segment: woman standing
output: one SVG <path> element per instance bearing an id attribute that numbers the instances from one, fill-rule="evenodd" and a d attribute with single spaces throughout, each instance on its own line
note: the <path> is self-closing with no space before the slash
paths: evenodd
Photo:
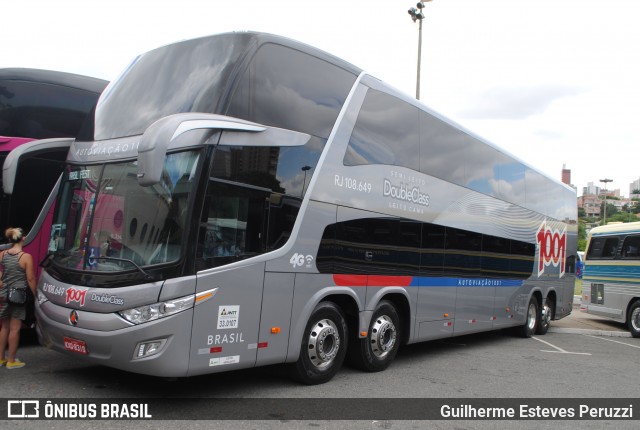
<path id="1" fill-rule="evenodd" d="M 5 231 L 5 236 L 12 244 L 12 248 L 0 252 L 0 260 L 3 270 L 1 278 L 2 282 L 0 289 L 0 303 L 0 317 L 2 324 L 0 331 L 0 366 L 6 365 L 7 369 L 15 369 L 23 367 L 27 364 L 15 358 L 19 342 L 21 326 L 26 317 L 27 303 L 21 305 L 8 302 L 9 291 L 11 287 L 23 289 L 30 288 L 35 298 L 36 284 L 32 256 L 22 250 L 25 237 L 22 228 L 10 228 Z M 4 356 L 8 344 L 8 357 Z"/>

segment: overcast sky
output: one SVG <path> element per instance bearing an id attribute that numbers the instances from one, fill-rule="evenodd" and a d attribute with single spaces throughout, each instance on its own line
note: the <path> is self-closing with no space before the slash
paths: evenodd
<path id="1" fill-rule="evenodd" d="M 433 109 L 559 180 L 564 163 L 572 172 L 572 181 L 581 196 L 583 187 L 605 177 L 615 180 L 608 187 L 628 196 L 630 182 L 640 179 L 640 0 L 434 0 L 425 5 L 420 99 Z M 71 72 L 112 80 L 138 54 L 175 41 L 235 30 L 256 30 L 282 35 L 319 47 L 350 62 L 415 97 L 418 27 L 406 11 L 416 3 L 408 0 L 325 0 L 314 2 L 287 0 L 265 0 L 245 3 L 234 0 L 91 0 L 21 0 L 3 2 L 1 9 L 0 67 L 29 67 Z"/>

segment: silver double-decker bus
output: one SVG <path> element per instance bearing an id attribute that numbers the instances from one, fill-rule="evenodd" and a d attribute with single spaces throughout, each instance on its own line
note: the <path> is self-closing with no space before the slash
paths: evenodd
<path id="1" fill-rule="evenodd" d="M 526 337 L 547 332 L 551 320 L 569 315 L 572 306 L 577 236 L 575 192 L 479 138 L 355 66 L 312 47 L 274 35 L 246 32 L 217 35 L 168 45 L 141 55 L 103 92 L 96 109 L 93 141 L 73 140 L 58 191 L 53 224 L 60 237 L 57 250 L 48 257 L 39 283 L 36 309 L 41 344 L 117 369 L 165 377 L 183 377 L 279 363 L 287 364 L 300 381 L 311 385 L 331 380 L 346 359 L 365 371 L 382 371 L 392 362 L 400 345 L 496 329 L 513 328 Z"/>

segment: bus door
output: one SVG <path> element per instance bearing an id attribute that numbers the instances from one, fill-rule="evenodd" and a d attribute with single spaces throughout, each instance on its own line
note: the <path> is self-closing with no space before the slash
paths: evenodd
<path id="1" fill-rule="evenodd" d="M 36 263 L 36 276 L 39 276 L 41 268 L 37 264 L 46 256 L 49 244 L 53 206 L 56 193 L 52 192 L 62 172 L 69 148 L 74 138 L 38 140 L 26 143 L 12 150 L 7 156 L 4 162 L 2 175 L 3 197 L 3 206 L 0 212 L 0 225 L 22 227 L 27 233 L 27 246 L 25 250 L 33 255 Z"/>
<path id="2" fill-rule="evenodd" d="M 197 292 L 216 289 L 213 299 L 195 307 L 191 351 L 190 374 L 202 374 L 254 366 L 260 345 L 259 330 L 265 272 L 265 263 L 242 264 L 244 259 L 264 253 L 265 249 L 270 190 L 211 177 L 209 181 L 200 225 L 197 249 Z"/>

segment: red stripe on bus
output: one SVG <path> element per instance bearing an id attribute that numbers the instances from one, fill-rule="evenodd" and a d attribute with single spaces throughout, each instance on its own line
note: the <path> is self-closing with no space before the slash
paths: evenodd
<path id="1" fill-rule="evenodd" d="M 334 282 L 337 286 L 367 286 L 367 275 L 353 275 L 333 274 Z"/>
<path id="2" fill-rule="evenodd" d="M 373 275 L 355 275 L 333 274 L 334 282 L 337 286 L 348 286 L 352 287 L 359 286 L 371 286 L 375 287 L 392 286 L 401 286 L 405 287 L 410 285 L 413 278 L 410 276 L 395 276 Z"/>

